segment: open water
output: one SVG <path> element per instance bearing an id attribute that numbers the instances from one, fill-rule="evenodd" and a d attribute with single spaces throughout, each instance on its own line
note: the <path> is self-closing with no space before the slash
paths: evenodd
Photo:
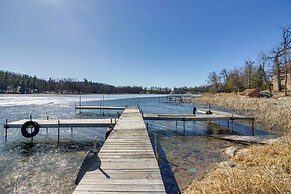
<path id="1" fill-rule="evenodd" d="M 8 129 L 8 138 L 5 142 L 3 126 L 6 120 L 11 121 L 22 119 L 28 119 L 31 114 L 33 118 L 46 119 L 48 115 L 50 119 L 73 119 L 96 118 L 113 118 L 117 117 L 117 111 L 105 111 L 103 117 L 103 112 L 98 110 L 85 110 L 80 113 L 74 111 L 75 103 L 79 104 L 79 96 L 75 95 L 0 95 L 0 178 L 0 193 L 72 193 L 75 187 L 74 183 L 77 172 L 88 150 L 92 148 L 95 138 L 98 137 L 98 147 L 103 146 L 106 128 L 75 128 L 72 133 L 70 129 L 61 129 L 60 143 L 57 147 L 57 130 L 49 129 L 47 134 L 46 129 L 40 129 L 39 133 L 32 142 L 21 135 L 20 129 Z M 193 179 L 200 178 L 213 167 L 215 163 L 225 159 L 222 153 L 223 149 L 237 144 L 202 136 L 215 128 L 226 129 L 227 123 L 221 122 L 212 123 L 187 121 L 184 128 L 183 122 L 167 121 L 149 121 L 149 134 L 153 145 L 154 134 L 157 134 L 162 177 L 166 188 L 167 193 L 177 193 L 190 184 Z M 201 109 L 206 107 L 189 103 L 160 103 L 160 96 L 148 95 L 83 95 L 82 100 L 82 105 L 134 106 L 138 104 L 145 113 L 191 114 L 194 106 Z M 236 133 L 250 135 L 251 128 L 241 123 L 234 123 L 230 126 Z M 267 131 L 256 129 L 256 135 L 270 135 Z"/>

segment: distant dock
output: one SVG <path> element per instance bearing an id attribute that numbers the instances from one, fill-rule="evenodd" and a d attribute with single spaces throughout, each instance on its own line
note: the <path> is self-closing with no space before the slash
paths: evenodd
<path id="1" fill-rule="evenodd" d="M 251 122 L 252 130 L 252 134 L 254 137 L 254 124 L 255 120 L 254 117 L 248 117 L 240 115 L 227 113 L 225 112 L 219 111 L 215 111 L 211 110 L 212 114 L 207 114 L 205 113 L 209 110 L 203 109 L 201 109 L 196 111 L 203 114 L 143 114 L 144 121 L 145 120 L 166 120 L 171 121 L 169 120 L 176 121 L 183 121 L 184 123 L 184 129 L 185 127 L 185 121 L 221 121 L 223 120 L 228 122 L 228 129 L 230 125 L 229 122 L 231 121 L 238 120 Z"/>
<path id="2" fill-rule="evenodd" d="M 76 106 L 75 109 L 78 110 L 87 110 L 85 109 L 92 110 L 92 109 L 99 110 L 125 110 L 126 107 L 119 107 L 103 106 Z"/>
<path id="3" fill-rule="evenodd" d="M 209 115 L 198 114 L 200 115 L 187 114 L 183 115 L 184 114 L 144 114 L 143 117 L 146 120 L 166 120 L 185 121 L 206 121 L 225 120 L 241 120 L 254 121 L 254 118 L 252 117 L 237 116 L 217 115 L 213 114 Z"/>

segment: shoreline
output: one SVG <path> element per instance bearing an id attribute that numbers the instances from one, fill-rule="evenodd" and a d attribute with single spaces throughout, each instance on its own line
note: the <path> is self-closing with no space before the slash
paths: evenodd
<path id="1" fill-rule="evenodd" d="M 272 99 L 260 98 L 249 98 L 244 96 L 223 94 L 219 95 L 208 95 L 210 94 L 197 98 L 193 98 L 192 102 L 201 104 L 205 105 L 209 105 L 209 104 L 218 106 L 222 108 L 226 108 L 231 110 L 240 112 L 240 114 L 247 114 L 244 116 L 250 116 L 255 118 L 256 123 L 263 126 L 271 131 L 274 130 L 282 131 L 285 135 L 285 133 L 291 133 L 291 120 L 286 118 L 291 118 L 291 98 Z"/>
<path id="2" fill-rule="evenodd" d="M 283 135 L 279 140 L 266 145 L 254 145 L 242 150 L 236 149 L 228 160 L 217 164 L 215 168 L 206 174 L 201 180 L 196 179 L 185 189 L 181 192 L 185 194 L 196 193 L 289 193 L 291 189 L 291 154 L 291 122 L 286 118 L 291 118 L 291 98 L 277 99 L 247 98 L 243 96 L 222 94 L 218 95 L 212 95 L 208 94 L 198 98 L 193 99 L 192 102 L 207 105 L 211 104 L 222 108 L 226 108 L 234 111 L 238 111 L 247 115 L 255 117 L 256 122 L 270 130 L 281 130 Z"/>

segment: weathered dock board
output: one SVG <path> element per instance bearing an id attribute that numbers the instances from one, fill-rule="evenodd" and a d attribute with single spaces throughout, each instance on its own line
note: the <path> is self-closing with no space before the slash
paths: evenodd
<path id="1" fill-rule="evenodd" d="M 186 121 L 201 121 L 228 120 L 243 120 L 254 121 L 254 118 L 252 117 L 248 117 L 237 115 L 233 115 L 215 114 L 195 114 L 197 115 L 191 114 L 184 114 L 186 115 L 178 114 L 143 114 L 144 121 L 145 120 L 167 120 Z"/>
<path id="2" fill-rule="evenodd" d="M 208 136 L 212 137 L 228 141 L 232 141 L 244 144 L 268 144 L 274 142 L 272 141 L 276 141 L 276 139 L 264 139 L 259 137 L 249 136 L 230 135 L 210 135 Z"/>
<path id="3" fill-rule="evenodd" d="M 45 120 L 33 119 L 33 121 L 36 121 L 39 125 L 40 128 L 56 128 L 60 127 L 64 128 L 69 127 L 108 127 L 112 126 L 113 127 L 115 125 L 116 119 L 78 119 L 72 120 L 74 119 L 63 120 L 65 119 L 57 120 Z M 17 121 L 13 122 L 10 122 L 4 125 L 4 128 L 21 128 L 22 125 L 27 121 L 29 121 L 29 119 L 25 120 L 26 119 Z"/>
<path id="4" fill-rule="evenodd" d="M 165 189 L 162 180 L 159 169 L 149 138 L 142 116 L 137 108 L 126 108 L 108 138 L 105 142 L 99 153 L 100 163 L 102 164 L 95 164 L 101 168 L 99 169 L 91 170 L 86 173 L 81 181 L 75 189 L 74 194 L 91 193 L 161 193 L 165 193 Z"/>
<path id="5" fill-rule="evenodd" d="M 88 109 L 92 109 L 101 110 L 99 109 L 104 110 L 123 110 L 127 107 L 118 107 L 102 106 L 76 106 L 75 109 L 80 110 Z"/>

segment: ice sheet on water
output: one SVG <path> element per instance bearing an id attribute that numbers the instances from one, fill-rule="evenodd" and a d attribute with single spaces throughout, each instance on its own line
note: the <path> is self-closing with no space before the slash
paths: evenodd
<path id="1" fill-rule="evenodd" d="M 71 104 L 77 102 L 77 104 L 80 100 L 80 95 L 60 95 L 38 94 L 30 94 L 20 95 L 15 94 L 17 95 L 0 95 L 0 106 L 4 107 L 5 106 L 12 106 L 33 105 L 46 105 L 51 104 L 55 105 L 62 104 L 62 105 Z M 98 94 L 94 95 L 82 95 L 81 97 L 81 101 L 84 102 L 92 101 L 109 100 L 123 99 L 141 97 L 151 97 L 154 95 L 107 95 Z"/>

